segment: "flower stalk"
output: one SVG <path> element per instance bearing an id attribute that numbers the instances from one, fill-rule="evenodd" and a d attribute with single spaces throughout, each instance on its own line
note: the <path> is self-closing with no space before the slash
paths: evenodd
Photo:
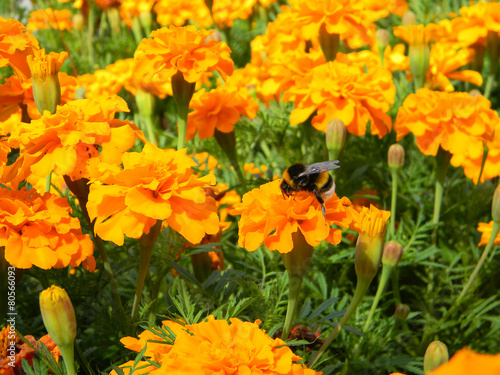
<path id="1" fill-rule="evenodd" d="M 193 83 L 186 81 L 181 71 L 177 71 L 177 73 L 172 76 L 172 88 L 174 99 L 176 103 L 178 120 L 178 138 L 177 149 L 179 150 L 184 148 L 186 139 L 188 114 L 190 101 L 194 93 L 196 84 L 194 81 Z"/>

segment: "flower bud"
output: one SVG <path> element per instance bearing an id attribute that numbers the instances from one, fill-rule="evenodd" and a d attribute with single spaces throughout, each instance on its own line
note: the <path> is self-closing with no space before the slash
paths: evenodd
<path id="1" fill-rule="evenodd" d="M 500 183 L 496 188 L 493 196 L 492 209 L 492 217 L 495 222 L 500 222 Z"/>
<path id="2" fill-rule="evenodd" d="M 425 79 L 430 63 L 430 50 L 428 37 L 426 35 L 425 29 L 423 25 L 417 25 L 415 26 L 410 26 L 410 37 L 411 39 L 409 47 L 409 60 L 410 70 L 414 79 L 416 90 L 424 86 Z"/>
<path id="3" fill-rule="evenodd" d="M 376 33 L 376 37 L 378 48 L 383 50 L 389 43 L 389 34 L 387 30 L 385 29 L 377 29 Z"/>
<path id="4" fill-rule="evenodd" d="M 481 92 L 477 89 L 471 89 L 473 90 L 469 91 L 469 95 L 473 97 L 477 97 L 482 96 Z"/>
<path id="5" fill-rule="evenodd" d="M 76 14 L 74 14 L 72 18 L 72 21 L 74 25 L 74 29 L 78 31 L 82 31 L 83 29 L 83 25 L 84 19 L 82 15 L 83 14 L 78 13 Z"/>
<path id="6" fill-rule="evenodd" d="M 144 11 L 139 14 L 139 20 L 141 25 L 145 31 L 145 34 L 148 35 L 151 33 L 153 16 L 152 18 L 152 16 L 151 11 Z"/>
<path id="7" fill-rule="evenodd" d="M 113 36 L 119 36 L 121 31 L 121 24 L 122 20 L 120 15 L 119 8 L 115 6 L 111 6 L 105 9 L 105 11 L 107 15 Z"/>
<path id="8" fill-rule="evenodd" d="M 360 233 L 357 242 L 355 252 L 355 270 L 359 281 L 370 282 L 374 278 L 379 268 L 382 256 L 382 252 L 387 225 L 387 221 L 390 216 L 390 212 L 381 210 L 371 205 L 369 209 L 363 206 L 363 210 L 360 214 Z"/>
<path id="9" fill-rule="evenodd" d="M 40 308 L 44 324 L 51 337 L 60 348 L 71 346 L 72 348 L 76 335 L 76 319 L 74 310 L 70 298 L 65 290 L 57 286 L 54 285 L 41 292 L 40 297 Z"/>
<path id="10" fill-rule="evenodd" d="M 410 312 L 410 309 L 408 305 L 404 304 L 398 304 L 395 309 L 395 311 L 394 315 L 396 320 L 402 322 L 406 320 Z"/>
<path id="11" fill-rule="evenodd" d="M 398 242 L 393 240 L 388 242 L 384 245 L 383 255 L 382 258 L 382 262 L 385 266 L 396 267 L 398 264 L 403 254 L 403 246 Z"/>
<path id="12" fill-rule="evenodd" d="M 402 24 L 403 26 L 416 25 L 417 23 L 416 17 L 415 13 L 410 10 L 407 10 L 404 14 L 402 18 Z"/>
<path id="13" fill-rule="evenodd" d="M 326 135 L 326 141 L 327 147 L 329 152 L 330 160 L 338 160 L 339 157 L 344 147 L 347 135 L 347 130 L 344 124 L 341 120 L 336 119 L 330 121 L 327 128 Z"/>
<path id="14" fill-rule="evenodd" d="M 439 341 L 432 341 L 429 345 L 425 353 L 424 358 L 424 364 L 423 366 L 425 374 L 429 373 L 448 361 L 449 358 L 447 346 L 443 343 Z"/>
<path id="15" fill-rule="evenodd" d="M 212 40 L 214 40 L 219 43 L 223 41 L 221 33 L 217 30 L 216 30 L 206 38 L 205 43 L 207 43 Z"/>
<path id="16" fill-rule="evenodd" d="M 39 111 L 43 116 L 43 110 L 47 110 L 53 115 L 56 111 L 57 106 L 61 104 L 61 90 L 58 75 L 59 70 L 62 64 L 68 56 L 67 52 L 58 53 L 52 52 L 48 55 L 45 54 L 45 49 L 35 51 L 34 55 L 27 56 L 27 60 L 31 73 L 33 93 L 35 103 Z"/>
<path id="17" fill-rule="evenodd" d="M 320 46 L 325 57 L 327 62 L 334 61 L 339 48 L 340 42 L 340 35 L 337 33 L 329 33 L 327 30 L 326 24 L 322 23 L 319 30 L 319 38 Z"/>
<path id="18" fill-rule="evenodd" d="M 404 165 L 405 153 L 404 148 L 399 144 L 394 144 L 389 147 L 388 154 L 388 164 L 390 169 L 399 170 Z"/>

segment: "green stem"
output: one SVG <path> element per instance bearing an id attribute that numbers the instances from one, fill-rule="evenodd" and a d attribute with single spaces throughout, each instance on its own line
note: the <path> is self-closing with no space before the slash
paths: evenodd
<path id="1" fill-rule="evenodd" d="M 149 269 L 149 265 L 154 247 L 155 244 L 161 230 L 162 225 L 162 221 L 158 220 L 154 226 L 150 230 L 148 234 L 143 235 L 139 241 L 139 268 L 138 277 L 131 315 L 133 321 L 136 321 L 141 296 L 144 285 L 144 282 Z"/>
<path id="2" fill-rule="evenodd" d="M 238 179 L 244 191 L 246 192 L 246 180 L 242 171 L 239 164 L 237 156 L 236 147 L 236 139 L 234 130 L 228 133 L 225 133 L 215 129 L 214 136 L 217 142 L 221 148 L 227 156 L 236 173 Z"/>
<path id="3" fill-rule="evenodd" d="M 471 275 L 467 283 L 464 287 L 458 298 L 456 299 L 455 304 L 458 304 L 459 302 L 470 289 L 478 274 L 483 264 L 487 258 L 489 253 L 493 247 L 496 238 L 500 230 L 500 222 L 494 221 L 493 224 L 492 232 L 489 239 L 488 243 L 483 252 L 481 257 Z"/>
<path id="4" fill-rule="evenodd" d="M 367 319 L 363 328 L 363 332 L 366 332 L 370 328 L 374 313 L 377 307 L 381 297 L 385 289 L 389 279 L 393 267 L 384 265 L 382 270 L 382 274 L 379 283 L 377 291 L 375 296 Z"/>
<path id="5" fill-rule="evenodd" d="M 396 211 L 397 198 L 398 182 L 398 177 L 399 177 L 397 169 L 391 168 L 392 182 L 391 205 L 390 228 L 390 232 L 392 241 L 393 240 L 395 239 L 395 233 Z"/>
<path id="6" fill-rule="evenodd" d="M 394 296 L 395 303 L 396 305 L 401 303 L 401 297 L 399 287 L 399 270 L 396 268 L 393 273 L 391 279 L 392 283 L 392 287 Z"/>
<path id="7" fill-rule="evenodd" d="M 303 278 L 296 276 L 289 275 L 289 286 L 288 303 L 286 316 L 282 333 L 282 340 L 287 341 L 289 336 L 294 315 L 298 304 L 300 291 L 302 283 Z"/>
<path id="8" fill-rule="evenodd" d="M 436 162 L 436 184 L 435 188 L 434 209 L 432 223 L 435 224 L 439 223 L 440 216 L 440 212 L 446 177 L 446 173 L 448 168 L 451 157 L 451 154 L 440 147 L 435 158 Z M 436 228 L 433 235 L 434 243 L 436 242 L 436 238 L 437 228 Z"/>
<path id="9" fill-rule="evenodd" d="M 91 73 L 94 71 L 94 55 L 93 44 L 94 22 L 94 11 L 92 1 L 90 1 L 88 6 L 89 6 L 88 20 L 87 29 L 87 43 L 89 67 L 88 71 Z"/>
<path id="10" fill-rule="evenodd" d="M 343 328 L 346 323 L 356 310 L 367 290 L 371 282 L 367 280 L 358 280 L 358 281 L 355 292 L 353 298 L 348 307 L 344 315 L 334 330 L 327 339 L 318 351 L 314 357 L 308 365 L 308 368 L 313 368 L 320 358 L 325 351 L 338 334 Z"/>
<path id="11" fill-rule="evenodd" d="M 51 172 L 47 175 L 46 179 L 45 190 L 45 192 L 50 192 L 51 186 L 51 178 L 52 172 Z"/>
<path id="12" fill-rule="evenodd" d="M 60 350 L 65 364 L 66 370 L 68 375 L 76 375 L 75 365 L 74 358 L 74 344 L 70 344 L 72 345 L 64 345 L 59 347 Z"/>
<path id="13" fill-rule="evenodd" d="M 187 129 L 187 128 L 188 106 L 177 105 L 178 123 L 178 136 L 177 149 L 179 150 L 184 148 L 185 144 Z"/>
<path id="14" fill-rule="evenodd" d="M 493 83 L 495 80 L 496 74 L 489 74 L 487 78 L 485 88 L 484 95 L 488 100 L 491 93 L 491 88 L 492 90 Z"/>

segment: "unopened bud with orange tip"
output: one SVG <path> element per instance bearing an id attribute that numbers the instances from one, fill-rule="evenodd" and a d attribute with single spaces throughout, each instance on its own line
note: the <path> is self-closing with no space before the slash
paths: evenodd
<path id="1" fill-rule="evenodd" d="M 51 337 L 59 347 L 73 344 L 76 337 L 76 318 L 72 303 L 66 291 L 58 286 L 53 285 L 40 293 L 40 308 L 44 324 Z"/>
<path id="2" fill-rule="evenodd" d="M 492 207 L 492 217 L 495 222 L 500 222 L 500 183 L 496 188 L 493 196 Z"/>
<path id="3" fill-rule="evenodd" d="M 385 235 L 386 233 L 387 223 L 391 212 L 377 209 L 374 205 L 370 205 L 370 209 L 364 206 L 355 226 L 358 226 L 359 235 L 356 246 L 355 253 L 355 270 L 359 281 L 371 282 L 377 272 L 380 265 Z"/>
<path id="4" fill-rule="evenodd" d="M 410 311 L 410 309 L 408 305 L 404 304 L 398 304 L 395 309 L 395 311 L 394 316 L 396 320 L 402 322 L 406 320 L 409 315 Z"/>
<path id="5" fill-rule="evenodd" d="M 403 26 L 416 25 L 417 23 L 416 16 L 414 12 L 410 10 L 407 10 L 404 14 L 402 18 L 402 24 Z"/>
<path id="6" fill-rule="evenodd" d="M 403 246 L 397 241 L 392 240 L 387 242 L 384 246 L 383 254 L 382 258 L 382 262 L 384 266 L 396 267 L 398 264 L 403 254 Z"/>
<path id="7" fill-rule="evenodd" d="M 28 56 L 27 60 L 31 73 L 34 101 L 41 115 L 44 110 L 48 110 L 53 115 L 56 111 L 57 106 L 61 104 L 61 90 L 58 75 L 59 70 L 62 64 L 68 56 L 67 52 L 58 53 L 52 52 L 47 56 L 44 49 L 39 50 L 35 50 L 33 55 Z"/>
<path id="8" fill-rule="evenodd" d="M 329 154 L 330 160 L 338 160 L 341 153 L 344 147 L 346 140 L 347 134 L 347 130 L 343 122 L 338 119 L 334 119 L 329 122 L 326 133 L 326 143 Z"/>
<path id="9" fill-rule="evenodd" d="M 340 35 L 337 33 L 332 33 L 328 32 L 326 23 L 322 23 L 319 30 L 319 38 L 320 46 L 327 62 L 330 62 L 335 60 L 339 48 L 340 42 Z"/>
<path id="10" fill-rule="evenodd" d="M 388 164 L 390 169 L 393 170 L 397 170 L 401 169 L 404 164 L 405 156 L 405 152 L 403 147 L 399 144 L 394 144 L 389 147 L 388 154 Z"/>
<path id="11" fill-rule="evenodd" d="M 429 37 L 423 25 L 409 25 L 410 32 L 409 55 L 409 60 L 410 70 L 413 76 L 415 85 L 415 91 L 425 86 L 424 85 L 425 79 L 430 63 L 430 56 Z"/>
<path id="12" fill-rule="evenodd" d="M 439 341 L 432 341 L 429 345 L 425 353 L 424 358 L 424 363 L 423 367 L 424 369 L 424 373 L 427 374 L 440 366 L 448 361 L 449 357 L 447 346 L 443 343 Z"/>

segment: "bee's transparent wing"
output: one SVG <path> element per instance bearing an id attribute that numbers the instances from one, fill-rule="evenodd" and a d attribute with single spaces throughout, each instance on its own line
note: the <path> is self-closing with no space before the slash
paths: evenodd
<path id="1" fill-rule="evenodd" d="M 300 177 L 312 174 L 326 172 L 335 169 L 340 168 L 340 166 L 336 164 L 340 162 L 338 160 L 334 160 L 332 161 L 328 161 L 312 164 L 307 166 L 305 171 L 299 174 L 297 177 Z"/>

